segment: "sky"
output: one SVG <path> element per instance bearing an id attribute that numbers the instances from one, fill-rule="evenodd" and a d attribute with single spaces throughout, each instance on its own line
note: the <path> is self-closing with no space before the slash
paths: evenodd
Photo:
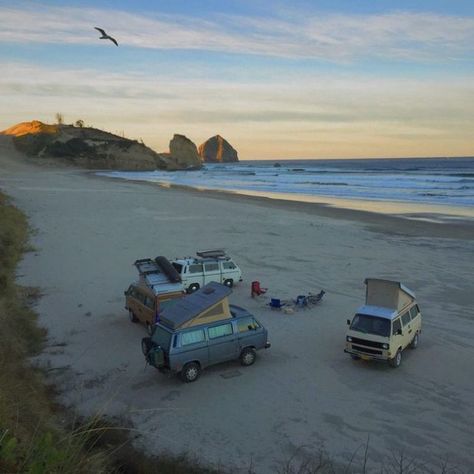
<path id="1" fill-rule="evenodd" d="M 20 122 L 36 119 L 52 123 L 59 111 L 67 124 L 82 118 L 86 124 L 143 141 L 157 151 L 166 151 L 174 133 L 184 134 L 198 145 L 219 133 L 237 149 L 240 159 L 343 158 L 458 156 L 474 156 L 474 0 L 240 0 L 161 0 L 30 1 L 0 2 L 0 131 Z M 120 43 L 118 47 L 108 40 L 101 40 L 94 26 L 103 28 Z"/>

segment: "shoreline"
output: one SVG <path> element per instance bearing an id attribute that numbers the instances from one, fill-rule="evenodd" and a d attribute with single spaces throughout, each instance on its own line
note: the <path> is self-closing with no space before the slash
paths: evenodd
<path id="1" fill-rule="evenodd" d="M 148 181 L 118 178 L 101 174 L 104 171 L 88 170 L 83 172 L 91 178 L 134 183 L 167 190 L 183 191 L 187 193 L 216 199 L 223 198 L 236 202 L 251 203 L 272 209 L 291 210 L 319 216 L 352 221 L 367 225 L 371 230 L 382 233 L 423 237 L 449 238 L 467 240 L 474 240 L 474 220 L 465 216 L 432 212 L 412 212 L 388 213 L 374 209 L 380 205 L 389 206 L 397 203 L 374 201 L 363 201 L 365 208 L 357 207 L 358 200 L 351 200 L 332 198 L 327 198 L 328 203 L 323 200 L 313 200 L 307 201 L 283 199 L 273 192 L 275 198 L 264 194 L 270 193 L 244 193 L 225 190 L 218 190 L 175 184 L 167 184 Z M 432 207 L 440 210 L 440 205 Z M 346 204 L 347 207 L 337 205 Z M 425 208 L 429 206 L 419 206 Z"/>

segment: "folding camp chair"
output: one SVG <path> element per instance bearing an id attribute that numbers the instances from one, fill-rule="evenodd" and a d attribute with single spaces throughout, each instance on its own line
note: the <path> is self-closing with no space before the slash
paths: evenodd
<path id="1" fill-rule="evenodd" d="M 253 281 L 251 284 L 251 297 L 259 296 L 266 293 L 267 289 L 268 288 L 262 288 L 259 281 Z"/>
<path id="2" fill-rule="evenodd" d="M 276 298 L 271 298 L 270 304 L 269 302 L 268 304 L 271 309 L 281 309 L 284 305 L 285 307 L 285 303 L 283 303 L 280 299 Z"/>

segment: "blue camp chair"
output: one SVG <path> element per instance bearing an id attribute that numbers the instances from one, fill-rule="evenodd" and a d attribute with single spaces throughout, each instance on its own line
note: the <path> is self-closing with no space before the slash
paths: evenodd
<path id="1" fill-rule="evenodd" d="M 303 307 L 307 306 L 308 303 L 306 295 L 298 295 L 295 301 L 295 305 L 299 307 Z"/>
<path id="2" fill-rule="evenodd" d="M 271 301 L 268 303 L 271 309 L 281 309 L 285 304 L 286 303 L 282 303 L 280 299 L 276 298 L 271 298 Z"/>

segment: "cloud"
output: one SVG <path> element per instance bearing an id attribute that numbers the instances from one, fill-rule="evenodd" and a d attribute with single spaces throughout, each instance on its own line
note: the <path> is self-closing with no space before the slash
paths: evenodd
<path id="1" fill-rule="evenodd" d="M 97 45 L 98 39 L 92 26 L 102 26 L 119 40 L 119 44 L 139 48 L 197 50 L 294 58 L 308 58 L 335 61 L 350 61 L 369 57 L 411 60 L 447 61 L 472 57 L 474 40 L 474 18 L 426 13 L 397 12 L 370 15 L 328 14 L 321 16 L 314 15 L 277 17 L 258 17 L 230 15 L 213 15 L 206 20 L 190 17 L 157 13 L 147 14 L 137 14 L 116 10 L 38 5 L 33 6 L 26 4 L 20 8 L 0 6 L 0 42 L 29 43 L 63 43 L 89 45 Z"/>

